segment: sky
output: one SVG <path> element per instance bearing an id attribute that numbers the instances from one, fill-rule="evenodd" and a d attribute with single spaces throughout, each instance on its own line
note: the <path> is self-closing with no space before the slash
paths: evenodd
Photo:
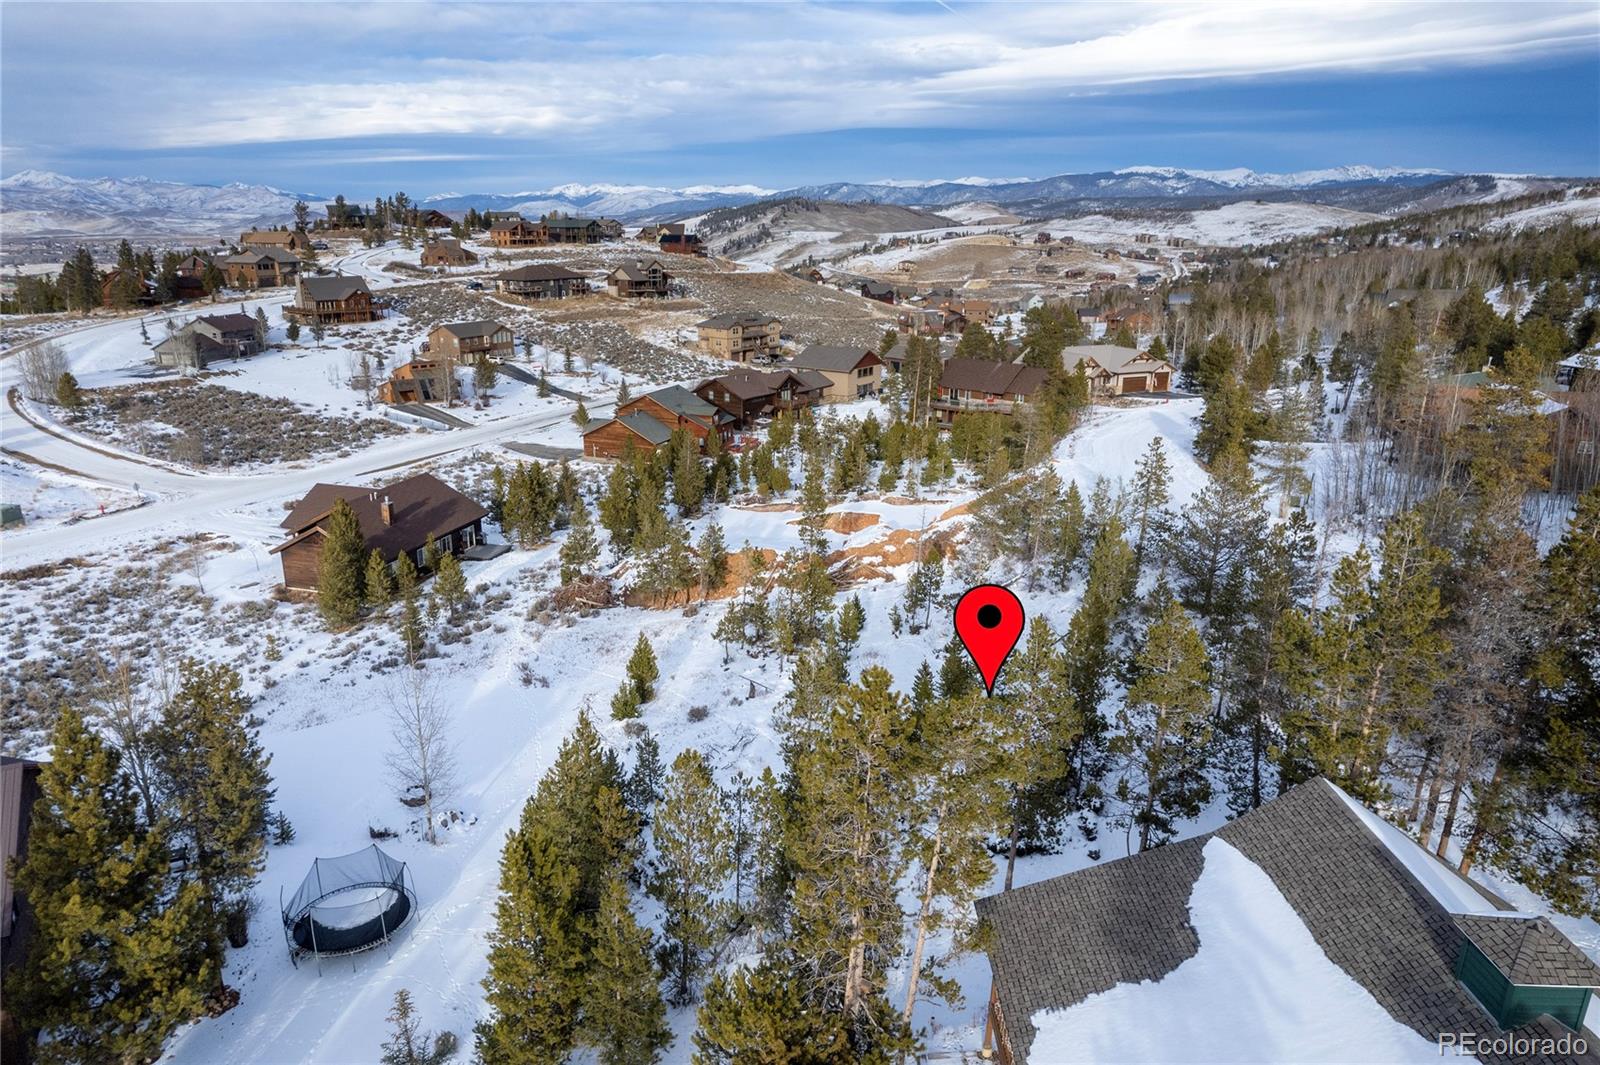
<path id="1" fill-rule="evenodd" d="M 79 177 L 138 176 L 205 184 L 256 183 L 322 196 L 530 191 L 573 181 L 672 186 L 750 184 L 779 189 L 820 182 L 1042 176 L 1146 165 L 1281 172 L 1358 163 L 1474 172 L 1600 175 L 1600 3 L 1124 2 L 978 4 L 947 0 L 914 3 L 204 4 L 6 3 L 0 4 L 0 175 L 41 168 Z"/>

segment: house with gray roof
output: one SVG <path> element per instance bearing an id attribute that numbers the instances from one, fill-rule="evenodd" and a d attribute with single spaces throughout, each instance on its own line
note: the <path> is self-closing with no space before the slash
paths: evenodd
<path id="1" fill-rule="evenodd" d="M 1062 351 L 1062 366 L 1068 372 L 1082 371 L 1088 378 L 1091 396 L 1103 398 L 1147 392 L 1164 392 L 1171 388 L 1176 369 L 1171 363 L 1133 348 L 1107 344 L 1093 345 L 1068 345 Z"/>
<path id="2" fill-rule="evenodd" d="M 555 264 L 541 263 L 527 265 L 499 273 L 495 277 L 495 287 L 500 293 L 532 299 L 561 298 L 586 294 L 591 290 L 587 276 L 568 267 Z"/>
<path id="3" fill-rule="evenodd" d="M 1020 406 L 1030 404 L 1048 381 L 1048 371 L 1010 361 L 951 358 L 944 361 L 933 407 L 936 418 L 943 424 L 950 424 L 962 413 L 990 413 L 1010 415 Z"/>
<path id="4" fill-rule="evenodd" d="M 747 312 L 720 314 L 697 323 L 697 346 L 701 352 L 711 357 L 743 363 L 748 363 L 757 358 L 776 358 L 780 352 L 782 323 L 777 317 Z"/>
<path id="5" fill-rule="evenodd" d="M 514 352 L 514 335 L 509 327 L 493 320 L 477 320 L 463 322 L 445 323 L 435 326 L 428 335 L 427 351 L 436 358 L 450 360 L 466 364 L 473 364 L 484 358 L 500 361 L 512 359 Z"/>
<path id="6" fill-rule="evenodd" d="M 668 295 L 672 278 L 660 261 L 639 259 L 630 264 L 626 264 L 613 270 L 607 275 L 606 284 L 608 294 L 622 298 L 663 297 Z"/>
<path id="7" fill-rule="evenodd" d="M 991 973 L 989 1044 L 1004 1065 L 1046 1065 L 1082 1058 L 1106 1037 L 1108 1024 L 1118 1033 L 1116 1051 L 1131 1060 L 1425 1060 L 1444 1053 L 1441 1035 L 1484 1062 L 1600 1063 L 1592 1028 L 1585 1046 L 1575 1041 L 1600 980 L 1600 967 L 1542 917 L 1522 913 L 1464 877 L 1320 777 L 1296 787 L 1216 831 L 981 899 L 976 911 L 988 928 Z M 1527 1041 L 1513 1052 L 1507 1037 Z"/>
<path id="8" fill-rule="evenodd" d="M 871 348 L 815 344 L 809 346 L 789 360 L 786 368 L 815 371 L 828 378 L 830 385 L 823 395 L 823 402 L 837 402 L 851 400 L 876 394 L 881 387 L 884 371 L 884 362 Z"/>
<path id="9" fill-rule="evenodd" d="M 628 449 L 651 451 L 669 442 L 673 431 L 682 430 L 695 440 L 701 451 L 706 449 L 708 439 L 714 436 L 725 443 L 736 428 L 737 420 L 733 415 L 693 392 L 680 386 L 670 386 L 634 398 L 616 408 L 615 417 L 584 432 L 584 454 L 589 457 L 619 458 Z M 655 426 L 647 425 L 640 418 L 655 422 Z"/>
<path id="10" fill-rule="evenodd" d="M 303 323 L 344 324 L 374 321 L 381 317 L 382 305 L 376 303 L 363 277 L 335 274 L 327 276 L 300 276 L 297 281 L 295 300 L 284 311 L 286 318 Z"/>

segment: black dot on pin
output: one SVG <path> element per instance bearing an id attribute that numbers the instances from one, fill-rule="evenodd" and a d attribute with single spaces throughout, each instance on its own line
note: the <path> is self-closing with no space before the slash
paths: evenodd
<path id="1" fill-rule="evenodd" d="M 997 627 L 1002 619 L 1001 609 L 992 604 L 981 606 L 977 613 L 977 621 L 983 628 L 990 629 Z"/>

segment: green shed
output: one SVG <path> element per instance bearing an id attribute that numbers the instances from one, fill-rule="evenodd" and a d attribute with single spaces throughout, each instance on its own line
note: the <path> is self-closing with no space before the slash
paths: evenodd
<path id="1" fill-rule="evenodd" d="M 24 515 L 20 504 L 0 503 L 0 528 L 7 528 L 24 524 Z"/>
<path id="2" fill-rule="evenodd" d="M 1455 915 L 1454 921 L 1463 934 L 1454 973 L 1505 1030 L 1519 1028 L 1545 1013 L 1577 1032 L 1582 1030 L 1583 1017 L 1595 988 L 1600 987 L 1600 968 L 1566 939 L 1545 918 L 1509 913 L 1502 915 Z"/>

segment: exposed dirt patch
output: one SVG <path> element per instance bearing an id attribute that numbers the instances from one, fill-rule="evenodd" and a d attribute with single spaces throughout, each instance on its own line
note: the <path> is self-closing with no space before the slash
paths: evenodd
<path id="1" fill-rule="evenodd" d="M 849 512 L 831 512 L 826 515 L 824 527 L 829 531 L 847 535 L 878 524 L 880 520 L 879 515 L 869 513 Z M 802 523 L 803 519 L 796 519 L 787 524 L 798 525 Z"/>
<path id="2" fill-rule="evenodd" d="M 836 580 L 846 584 L 874 580 L 892 580 L 891 569 L 917 561 L 923 552 L 935 545 L 939 546 L 947 559 L 954 556 L 954 544 L 960 533 L 955 529 L 932 529 L 925 531 L 902 529 L 890 532 L 886 537 L 868 544 L 850 547 L 831 553 L 826 560 Z"/>

